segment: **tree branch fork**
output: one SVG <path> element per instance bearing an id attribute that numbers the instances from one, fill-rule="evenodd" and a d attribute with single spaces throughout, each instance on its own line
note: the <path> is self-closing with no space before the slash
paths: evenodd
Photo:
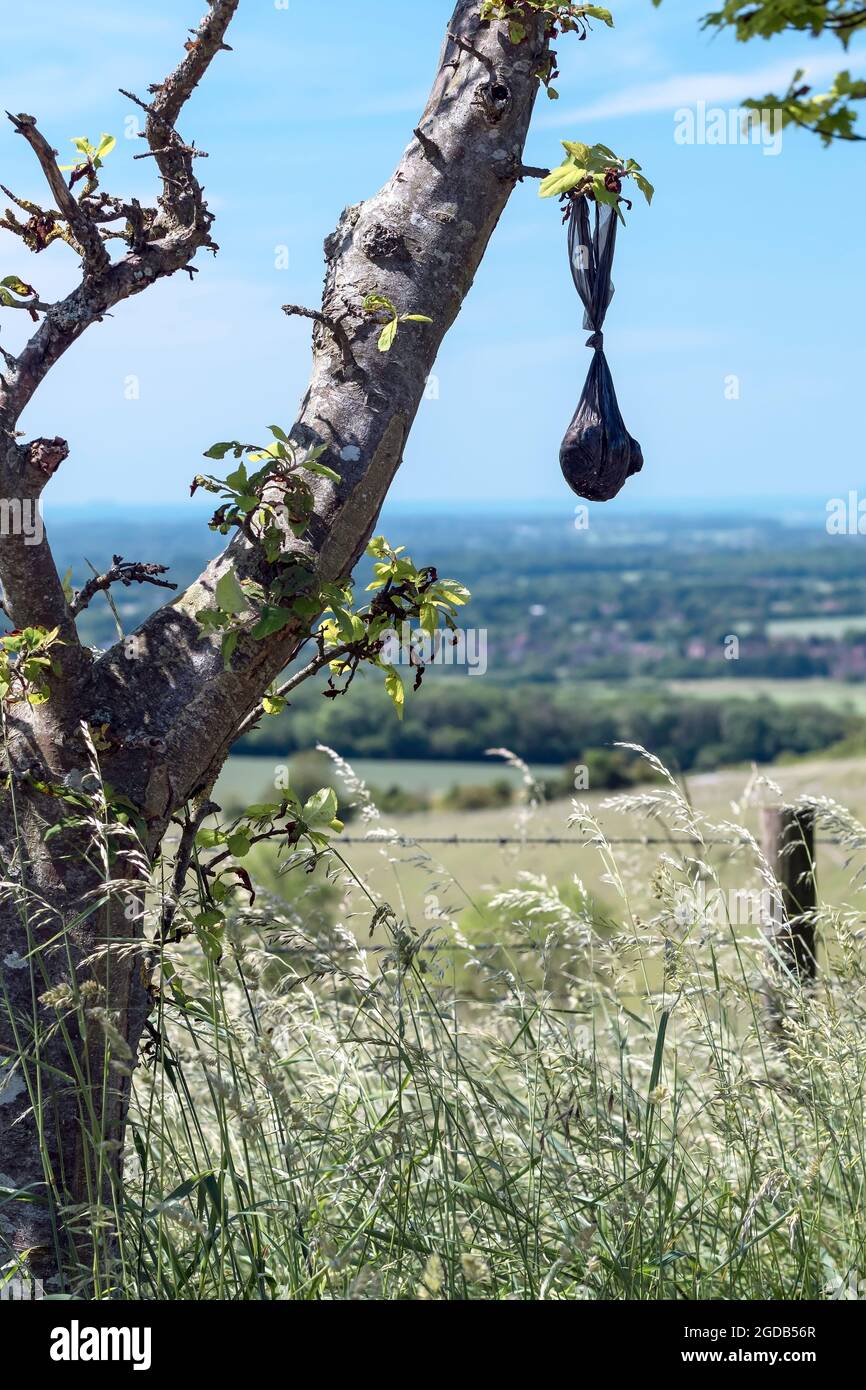
<path id="1" fill-rule="evenodd" d="M 507 23 L 479 24 L 475 0 L 459 0 L 448 30 L 449 40 L 420 129 L 438 153 L 434 161 L 425 141 L 410 144 L 394 176 L 374 198 L 347 213 L 326 246 L 327 276 L 321 309 L 285 304 L 283 312 L 315 323 L 313 378 L 291 437 L 303 447 L 324 444 L 341 484 L 315 479 L 316 502 L 308 539 L 287 538 L 286 557 L 303 552 L 325 580 L 348 575 L 362 552 L 394 473 L 441 341 L 456 316 L 493 229 L 517 179 L 544 175 L 520 160 L 537 88 L 533 65 L 544 46 L 543 25 L 529 44 L 510 45 Z M 0 421 L 9 445 L 19 413 L 50 369 L 77 337 L 121 300 L 189 263 L 200 246 L 211 246 L 209 213 L 194 168 L 203 153 L 177 135 L 175 124 L 184 103 L 224 42 L 225 30 L 239 0 L 215 0 L 179 68 L 144 100 L 128 94 L 146 114 L 145 138 L 162 180 L 162 193 L 152 209 L 113 198 L 88 181 L 78 198 L 63 180 L 54 154 L 32 117 L 13 117 L 14 126 L 35 152 L 56 205 L 45 209 L 17 202 L 32 220 L 18 231 L 27 240 L 62 235 L 82 254 L 82 283 L 61 304 L 49 307 L 32 338 L 0 383 Z M 154 615 L 143 625 L 144 645 L 168 647 L 185 672 L 171 677 L 166 689 L 131 692 L 129 664 L 116 649 L 97 660 L 90 681 L 109 703 L 122 689 L 130 723 L 143 723 L 155 703 L 176 700 L 175 690 L 187 690 L 185 708 L 164 711 L 185 754 L 176 796 L 189 792 L 198 778 L 188 766 L 190 719 L 199 733 L 214 719 L 213 758 L 219 758 L 257 715 L 263 691 L 292 660 L 304 634 L 290 629 L 266 643 L 243 670 L 244 653 L 224 672 L 216 641 L 202 636 L 194 619 L 220 576 L 233 564 L 241 577 L 256 575 L 249 544 L 237 539 L 177 604 Z M 400 333 L 390 353 L 378 352 L 375 336 L 364 332 L 363 300 L 381 292 L 402 309 L 436 316 L 425 331 Z M 63 620 L 74 619 L 98 593 L 116 583 L 150 583 L 169 588 L 162 569 L 116 559 L 114 564 L 63 605 Z M 118 262 L 109 260 L 104 244 L 121 220 L 128 253 Z M 38 482 L 45 476 L 45 440 L 41 446 L 27 467 Z M 496 77 L 497 105 L 481 98 Z M 22 445 L 15 442 L 14 457 L 23 465 Z M 11 605 L 17 615 L 24 599 L 18 594 Z M 7 583 L 0 544 L 0 578 Z M 145 688 L 155 673 L 142 671 Z"/>

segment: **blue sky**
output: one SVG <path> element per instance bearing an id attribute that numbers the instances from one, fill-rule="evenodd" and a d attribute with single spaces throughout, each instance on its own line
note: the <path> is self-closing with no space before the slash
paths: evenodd
<path id="1" fill-rule="evenodd" d="M 838 495 L 862 480 L 863 327 L 865 303 L 863 146 L 838 144 L 828 151 L 806 133 L 787 132 L 777 157 L 749 145 L 677 145 L 673 112 L 701 101 L 730 109 L 743 97 L 783 88 L 798 65 L 821 91 L 839 66 L 863 74 L 865 48 L 793 37 L 741 45 L 698 28 L 709 0 L 610 0 L 617 28 L 560 43 L 559 103 L 540 96 L 526 157 L 533 164 L 559 163 L 559 138 L 599 141 L 640 160 L 658 190 L 652 210 L 637 204 L 621 240 L 605 340 L 625 421 L 644 446 L 645 471 L 627 485 L 630 503 Z M 242 0 L 231 42 L 182 118 L 181 131 L 211 155 L 200 167 L 217 220 L 218 258 L 202 257 L 195 282 L 181 276 L 124 305 L 66 356 L 23 417 L 27 432 L 68 437 L 73 455 L 52 484 L 51 504 L 125 503 L 183 505 L 203 449 L 221 437 L 259 438 L 268 422 L 290 422 L 308 376 L 309 327 L 280 314 L 283 302 L 320 302 L 323 242 L 345 204 L 363 199 L 386 181 L 422 110 L 452 6 L 448 0 L 287 0 Z M 529 183 L 516 189 L 465 308 L 436 363 L 439 398 L 425 401 L 392 496 L 397 503 L 569 503 L 557 455 L 590 362 L 556 206 Z M 123 138 L 134 109 L 116 88 L 144 89 L 174 66 L 185 31 L 198 21 L 202 1 L 43 0 L 3 16 L 2 106 L 33 113 L 59 150 L 72 136 L 110 131 L 120 138 L 106 168 L 105 187 L 149 197 L 154 172 L 149 161 L 132 162 L 142 142 Z M 59 243 L 38 259 L 0 233 L 0 263 L 52 297 L 73 283 L 76 259 Z M 0 132 L 0 179 L 19 193 L 42 198 L 39 176 L 26 145 L 8 127 Z M 15 350 L 27 316 L 0 314 L 3 345 Z M 726 377 L 739 377 L 739 400 L 726 399 Z M 288 269 L 275 267 L 280 247 L 288 250 Z M 131 377 L 139 383 L 139 399 L 127 399 Z"/>

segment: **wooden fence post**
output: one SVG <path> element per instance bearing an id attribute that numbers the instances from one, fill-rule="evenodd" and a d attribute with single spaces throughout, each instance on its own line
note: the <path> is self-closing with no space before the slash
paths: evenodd
<path id="1" fill-rule="evenodd" d="M 761 808 L 761 845 L 764 856 L 778 884 L 766 933 L 771 944 L 767 966 L 767 1004 L 771 1020 L 777 1029 L 783 1012 L 780 995 L 780 985 L 786 973 L 808 986 L 816 979 L 815 910 L 818 902 L 815 857 L 815 820 L 812 811 L 781 806 Z"/>

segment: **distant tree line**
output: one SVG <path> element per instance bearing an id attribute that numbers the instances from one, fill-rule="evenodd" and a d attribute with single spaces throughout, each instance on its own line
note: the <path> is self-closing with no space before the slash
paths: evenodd
<path id="1" fill-rule="evenodd" d="M 782 757 L 822 751 L 843 740 L 854 741 L 864 733 L 864 721 L 852 712 L 833 710 L 818 703 L 778 704 L 767 698 L 716 697 L 695 699 L 656 688 L 586 694 L 578 685 L 524 683 L 506 686 L 486 680 L 426 679 L 420 691 L 407 697 L 404 720 L 398 721 L 385 695 L 374 682 L 357 678 L 350 699 L 325 699 L 315 690 L 306 687 L 283 715 L 267 719 L 237 747 L 239 752 L 285 756 L 325 742 L 349 758 L 473 761 L 483 759 L 486 748 L 506 746 L 531 762 L 563 766 L 587 764 L 596 787 L 621 784 L 631 779 L 634 756 L 614 747 L 619 742 L 638 743 L 650 749 L 666 763 L 685 772 L 751 761 L 770 763 Z"/>

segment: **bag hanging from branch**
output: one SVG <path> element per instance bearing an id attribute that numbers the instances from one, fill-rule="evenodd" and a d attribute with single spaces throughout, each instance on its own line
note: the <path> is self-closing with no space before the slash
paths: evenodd
<path id="1" fill-rule="evenodd" d="M 614 293 L 611 277 L 618 221 L 616 207 L 595 201 L 594 230 L 590 226 L 589 200 L 582 195 L 573 199 L 568 234 L 569 259 L 574 282 L 584 307 L 584 328 L 592 331 L 587 343 L 595 352 L 577 409 L 563 440 L 560 452 L 560 463 L 564 477 L 574 492 L 587 500 L 604 501 L 617 496 L 628 478 L 643 468 L 643 456 L 639 443 L 628 434 L 619 409 L 611 374 L 604 354 L 602 330 L 607 310 Z"/>

